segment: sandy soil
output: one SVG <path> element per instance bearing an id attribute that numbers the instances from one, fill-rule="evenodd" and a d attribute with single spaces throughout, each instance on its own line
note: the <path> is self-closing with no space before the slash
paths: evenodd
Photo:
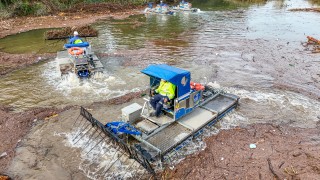
<path id="1" fill-rule="evenodd" d="M 4 173 L 8 164 L 10 163 L 12 159 L 15 155 L 15 149 L 17 145 L 29 131 L 33 126 L 33 124 L 40 120 L 44 120 L 47 116 L 48 117 L 52 116 L 56 114 L 69 108 L 62 109 L 48 108 L 38 108 L 32 109 L 26 112 L 15 113 L 10 111 L 12 110 L 8 107 L 0 107 L 0 143 L 1 141 L 0 151 L 1 155 L 3 153 L 8 154 L 0 159 L 0 173 Z"/>
<path id="2" fill-rule="evenodd" d="M 320 141 L 319 136 L 320 128 L 308 129 L 294 128 L 286 126 L 276 126 L 269 124 L 256 124 L 244 127 L 221 131 L 216 135 L 205 140 L 207 146 L 205 150 L 186 158 L 173 170 L 166 171 L 166 178 L 171 179 L 311 179 L 320 179 Z M 255 149 L 250 149 L 249 145 L 253 143 L 257 145 Z"/>
<path id="3" fill-rule="evenodd" d="M 0 21 L 0 38 L 10 35 L 35 29 L 74 26 L 79 26 L 93 23 L 100 19 L 111 18 L 119 19 L 127 17 L 131 15 L 141 13 L 142 7 L 110 7 L 110 5 L 102 5 L 98 6 L 81 7 L 75 12 L 61 12 L 56 15 L 36 17 L 22 17 L 3 20 Z M 0 158 L 0 174 L 5 172 L 7 166 L 15 155 L 15 149 L 17 145 L 29 131 L 29 130 L 41 120 L 43 120 L 47 117 L 65 110 L 66 109 L 44 108 L 31 109 L 25 112 L 17 113 L 11 112 L 10 107 L 0 107 L 0 131 L 1 129 L 0 140 L 1 144 L 0 151 L 0 155 L 3 153 L 8 155 Z M 12 54 L 0 52 L 0 76 L 9 73 L 13 71 L 48 59 L 54 57 L 55 54 Z M 129 99 L 124 98 L 121 100 L 113 98 L 112 103 L 115 104 Z"/>
<path id="4" fill-rule="evenodd" d="M 320 125 L 320 120 L 315 128 L 304 129 L 302 128 L 296 128 L 285 125 L 259 124 L 250 125 L 227 130 L 221 130 L 218 134 L 205 139 L 206 149 L 190 156 L 188 156 L 173 169 L 167 169 L 158 177 L 165 179 L 320 179 L 320 154 L 318 153 L 320 149 L 319 129 Z M 20 141 L 15 149 L 16 152 L 11 164 L 5 173 L 16 179 L 88 179 L 88 174 L 90 174 L 90 169 L 82 169 L 87 162 L 83 158 L 83 152 L 82 148 L 78 148 L 67 145 L 68 141 L 67 135 L 75 132 L 82 124 L 78 121 L 74 126 L 74 123 L 79 113 L 79 107 L 74 107 L 58 113 L 58 110 L 56 116 L 51 116 L 43 121 L 37 121 L 29 133 Z M 141 104 L 144 101 L 140 98 L 144 91 L 130 94 L 104 102 L 96 103 L 86 107 L 95 117 L 104 123 L 119 118 L 120 109 L 132 103 L 137 103 Z M 102 158 L 99 154 L 99 163 L 103 163 L 110 160 Z M 258 147 L 250 150 L 249 145 L 253 143 Z M 133 174 L 138 171 L 144 169 L 140 167 L 133 170 Z M 143 179 L 151 176 L 146 174 Z"/>
<path id="5" fill-rule="evenodd" d="M 20 69 L 39 62 L 42 61 L 44 61 L 54 57 L 54 54 L 12 54 L 1 52 L 0 53 L 0 64 L 1 62 L 0 69 L 0 75 L 4 75 L 9 73 L 17 69 Z"/>
<path id="6" fill-rule="evenodd" d="M 36 29 L 49 28 L 70 27 L 86 25 L 96 22 L 97 20 L 109 18 L 119 19 L 127 17 L 131 15 L 138 14 L 142 12 L 142 7 L 127 7 L 123 8 L 117 7 L 110 7 L 106 5 L 102 5 L 100 6 L 91 6 L 84 8 L 85 7 L 80 8 L 72 13 L 67 11 L 65 12 L 61 12 L 55 15 L 48 16 L 34 17 L 21 17 L 3 20 L 0 21 L 0 38 L 10 35 Z M 14 70 L 19 69 L 38 62 L 41 60 L 45 60 L 55 55 L 51 54 L 11 54 L 0 52 L 0 75 L 4 75 Z"/>
<path id="7" fill-rule="evenodd" d="M 175 169 L 165 171 L 162 177 L 169 179 L 305 179 L 320 179 L 320 162 L 319 149 L 320 122 L 318 127 L 306 129 L 294 128 L 287 125 L 276 126 L 269 124 L 258 124 L 222 131 L 218 134 L 206 139 L 207 148 L 203 151 L 186 158 Z M 79 149 L 64 146 L 64 136 L 55 136 L 55 133 L 68 132 L 72 131 L 72 125 L 79 112 L 79 107 L 63 109 L 35 109 L 19 113 L 15 113 L 3 106 L 0 110 L 0 140 L 1 144 L 0 153 L 5 152 L 9 155 L 0 158 L 0 173 L 8 173 L 16 179 L 88 179 L 78 167 L 81 161 Z M 294 55 L 282 58 L 282 47 L 266 49 L 265 43 L 257 42 L 257 48 L 252 56 L 252 48 L 255 44 L 251 42 L 241 48 L 248 57 L 243 57 L 244 61 L 265 73 L 273 75 L 277 80 L 273 87 L 293 90 L 307 94 L 313 92 L 310 96 L 319 98 L 319 88 L 320 76 L 318 72 L 319 63 L 310 61 L 302 62 L 290 62 L 296 59 Z M 60 27 L 90 24 L 99 19 L 111 17 L 120 18 L 139 12 L 135 10 L 117 13 L 105 10 L 101 12 L 75 15 L 68 12 L 63 12 L 53 16 L 18 18 L 0 21 L 0 37 L 33 29 L 40 28 Z M 118 118 L 119 109 L 133 102 L 140 102 L 137 98 L 141 96 L 141 92 L 131 94 L 104 102 L 96 103 L 88 107 L 95 116 L 104 122 L 108 119 L 112 120 Z M 1 68 L 9 69 L 3 75 L 16 69 L 21 68 L 39 61 L 39 55 L 33 54 L 15 55 L 4 53 L 0 53 Z M 256 143 L 257 149 L 248 148 L 250 143 Z M 40 55 L 42 61 L 52 55 Z M 311 87 L 298 85 L 302 83 L 309 83 Z M 266 51 L 271 53 L 273 57 L 265 56 Z M 282 65 L 278 61 L 283 59 L 286 64 Z M 265 60 L 266 64 L 258 63 Z M 58 176 L 53 172 L 59 172 Z M 294 64 L 294 69 L 290 64 Z M 130 63 L 126 65 L 135 65 Z"/>
<path id="8" fill-rule="evenodd" d="M 131 15 L 138 14 L 142 12 L 142 7 L 130 7 L 119 9 L 110 9 L 110 7 L 101 5 L 97 5 L 92 7 L 79 7 L 76 12 L 74 9 L 71 13 L 67 11 L 58 13 L 55 15 L 36 17 L 18 17 L 0 21 L 0 39 L 8 35 L 19 33 L 27 31 L 34 29 L 51 28 L 66 27 L 80 26 L 90 24 L 100 19 L 111 18 L 119 19 L 127 17 Z"/>
<path id="9" fill-rule="evenodd" d="M 81 149 L 68 147 L 66 145 L 66 137 L 59 134 L 67 134 L 73 131 L 78 127 L 79 129 L 79 124 L 73 125 L 80 112 L 80 107 L 75 107 L 71 108 L 69 107 L 62 110 L 44 109 L 39 109 L 22 113 L 12 114 L 3 110 L 1 116 L 5 118 L 1 122 L 8 118 L 6 126 L 2 125 L 1 132 L 5 132 L 5 137 L 0 136 L 1 142 L 5 142 L 5 146 L 1 146 L 1 151 L 6 150 L 9 155 L 0 160 L 1 169 L 0 173 L 5 173 L 16 179 L 87 179 L 83 171 L 78 169 L 81 162 L 80 153 Z M 86 107 L 95 117 L 104 123 L 119 118 L 119 110 L 124 107 L 134 102 L 143 102 L 137 98 L 146 92 L 142 91 L 141 92 L 131 93 L 121 97 L 112 99 L 104 102 L 94 103 L 93 105 Z M 8 170 L 5 168 L 15 156 Z M 31 125 L 34 124 L 33 128 L 30 130 Z M 74 157 L 69 155 L 74 153 Z M 24 139 L 23 137 L 29 131 Z M 15 137 L 9 137 L 13 134 Z"/>

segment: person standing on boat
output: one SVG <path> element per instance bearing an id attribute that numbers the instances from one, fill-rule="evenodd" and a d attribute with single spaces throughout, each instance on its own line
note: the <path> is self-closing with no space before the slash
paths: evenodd
<path id="1" fill-rule="evenodd" d="M 154 91 L 159 94 L 157 94 L 151 98 L 150 103 L 153 108 L 155 111 L 155 113 L 152 113 L 151 116 L 154 116 L 159 117 L 164 104 L 165 103 L 169 102 L 173 97 L 174 99 L 176 86 L 173 84 L 165 80 L 161 79 L 161 81 L 159 87 Z"/>
<path id="2" fill-rule="evenodd" d="M 74 35 L 69 41 L 70 44 L 76 44 L 83 43 L 82 39 L 80 38 L 78 32 L 76 31 L 74 31 Z"/>

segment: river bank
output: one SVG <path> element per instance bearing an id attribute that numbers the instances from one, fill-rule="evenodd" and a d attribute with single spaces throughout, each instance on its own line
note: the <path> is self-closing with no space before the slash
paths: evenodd
<path id="1" fill-rule="evenodd" d="M 0 21 L 0 38 L 35 29 L 68 27 L 88 25 L 102 19 L 111 18 L 118 19 L 122 19 L 135 14 L 139 14 L 143 11 L 141 6 L 134 7 L 130 7 L 130 9 L 121 9 L 117 12 L 105 6 L 100 7 L 96 5 L 86 9 L 81 12 L 76 11 L 74 12 L 62 12 L 57 15 L 44 16 L 38 17 L 20 17 L 7 19 Z M 33 127 L 39 122 L 44 120 L 46 118 L 64 111 L 70 107 L 62 108 L 64 109 L 50 108 L 36 108 L 23 112 L 16 113 L 12 111 L 11 107 L 7 107 L 1 106 L 0 111 L 0 129 L 2 133 L 0 135 L 1 146 L 0 151 L 4 156 L 0 158 L 0 173 L 5 173 L 7 168 L 11 161 L 16 156 L 15 149 L 18 144 L 30 130 Z M 14 71 L 55 57 L 55 53 L 53 54 L 48 53 L 42 54 L 33 53 L 25 54 L 11 54 L 3 52 L 0 52 L 0 77 Z M 124 101 L 127 98 L 123 98 Z M 116 99 L 115 101 L 120 101 Z"/>
<path id="2" fill-rule="evenodd" d="M 62 12 L 55 15 L 44 16 L 36 17 L 19 17 L 2 20 L 0 22 L 0 38 L 3 38 L 7 36 L 36 29 L 54 28 L 71 27 L 77 26 L 89 25 L 100 20 L 109 18 L 118 19 L 123 19 L 131 15 L 141 14 L 143 7 L 139 6 L 129 7 L 133 9 L 120 9 L 116 13 L 115 10 L 110 10 L 108 6 L 104 7 L 104 6 L 99 7 L 99 4 L 88 8 L 84 8 L 81 12 L 78 10 L 74 12 Z M 45 54 L 32 53 L 22 54 L 12 54 L 0 52 L 0 75 L 4 75 L 15 70 L 20 69 L 38 62 L 52 58 L 56 55 L 54 54 L 45 53 Z M 92 9 L 96 7 L 96 12 Z"/>
<path id="3" fill-rule="evenodd" d="M 69 106 L 61 109 L 55 108 L 35 108 L 22 112 L 14 113 L 10 107 L 0 107 L 0 129 L 2 133 L 0 135 L 0 139 L 1 143 L 0 152 L 6 154 L 0 158 L 0 174 L 2 173 L 7 174 L 7 169 L 11 162 L 16 156 L 24 158 L 29 158 L 24 156 L 24 155 L 16 152 L 16 148 L 23 146 L 27 146 L 29 147 L 28 143 L 22 143 L 25 141 L 29 141 L 25 137 L 28 133 L 30 136 L 34 136 L 33 131 L 42 127 L 42 126 L 46 126 L 52 123 L 56 124 L 57 121 L 63 121 L 60 123 L 67 123 L 66 129 L 68 130 L 72 128 L 70 124 L 74 119 L 74 115 L 79 113 L 79 107 L 75 106 Z M 141 95 L 146 93 L 143 91 L 139 91 L 141 92 L 132 93 L 116 98 L 111 99 L 107 101 L 99 102 L 95 103 L 88 108 L 96 109 L 100 109 L 104 107 L 116 106 L 116 107 L 120 105 L 130 101 L 135 98 L 141 97 Z M 50 131 L 41 132 L 45 134 L 39 136 L 35 135 L 39 138 L 43 138 L 45 135 L 48 140 L 53 136 L 52 132 L 60 132 L 61 127 L 57 127 L 53 128 L 51 126 Z M 68 118 L 69 119 L 65 119 L 65 116 L 59 114 L 69 113 L 72 112 Z M 115 114 L 117 114 L 118 109 L 115 108 L 113 112 L 114 112 L 113 118 L 116 118 Z M 24 179 L 25 175 L 23 175 L 18 177 Z M 37 147 L 39 142 L 35 142 Z M 15 173 L 10 175 L 14 177 Z M 14 167 L 11 171 L 16 169 Z M 34 157 L 37 159 L 40 157 Z M 63 176 L 62 179 L 66 179 Z"/>
<path id="4" fill-rule="evenodd" d="M 249 125 L 244 124 L 230 129 L 219 130 L 216 135 L 204 136 L 205 148 L 187 156 L 183 154 L 181 163 L 169 165 L 165 171 L 157 176 L 166 179 L 275 179 L 297 179 L 320 179 L 320 173 L 319 136 L 320 118 L 315 128 L 303 128 L 293 127 L 286 123 L 278 125 L 260 123 Z M 119 171 L 102 174 L 97 169 L 102 168 L 109 162 L 112 154 L 115 150 L 108 146 L 107 154 L 103 149 L 95 148 L 93 155 L 88 155 L 84 149 L 87 139 L 80 141 L 74 139 L 77 133 L 77 128 L 83 124 L 81 120 L 74 124 L 79 113 L 79 107 L 69 107 L 62 110 L 45 109 L 29 111 L 17 114 L 5 113 L 6 117 L 10 116 L 11 124 L 15 122 L 15 126 L 11 126 L 3 129 L 6 135 L 3 142 L 11 143 L 9 155 L 0 159 L 2 172 L 9 175 L 15 179 L 84 179 L 122 177 L 126 173 L 126 179 L 134 179 L 142 176 L 142 180 L 152 177 L 141 167 L 135 166 L 130 173 L 121 170 L 121 166 L 126 164 L 119 163 Z M 141 95 L 146 92 L 136 92 L 120 97 L 86 106 L 91 113 L 103 123 L 120 118 L 119 110 L 132 103 L 142 103 Z M 255 144 L 256 148 L 250 148 L 250 144 Z M 13 137 L 6 138 L 13 134 L 9 131 L 15 132 Z M 96 139 L 92 144 L 97 143 L 100 139 Z M 246 102 L 240 99 L 240 105 Z M 216 128 L 220 129 L 221 125 L 217 124 Z M 226 121 L 225 117 L 221 122 Z"/>
<path id="5" fill-rule="evenodd" d="M 320 131 L 320 121 L 318 121 L 318 127 L 309 129 L 295 128 L 285 125 L 260 124 L 256 124 L 243 127 L 238 127 L 228 130 L 221 130 L 218 134 L 204 140 L 207 146 L 205 150 L 184 159 L 175 169 L 166 171 L 166 179 L 262 179 L 320 179 L 320 154 L 318 153 L 320 149 L 319 145 L 320 141 L 319 135 Z M 254 144 L 257 146 L 250 149 L 250 144 Z"/>
<path id="6" fill-rule="evenodd" d="M 10 163 L 12 159 L 16 156 L 15 148 L 17 147 L 18 143 L 24 139 L 25 135 L 29 133 L 30 129 L 35 126 L 39 122 L 44 120 L 46 118 L 57 114 L 69 108 L 67 107 L 63 109 L 51 108 L 36 108 L 23 112 L 17 113 L 13 113 L 11 107 L 5 107 L 1 106 L 0 109 L 0 129 L 1 133 L 0 138 L 1 143 L 0 152 L 4 156 L 0 158 L 0 174 L 6 172 L 7 167 Z"/>
<path id="7" fill-rule="evenodd" d="M 219 134 L 207 137 L 205 141 L 206 149 L 188 157 L 173 169 L 164 172 L 163 177 L 178 179 L 271 179 L 275 178 L 284 179 L 319 179 L 320 158 L 318 154 L 319 148 L 319 112 L 317 108 L 320 95 L 320 82 L 318 54 L 310 54 L 296 41 L 272 39 L 266 40 L 260 38 L 250 39 L 213 32 L 211 27 L 219 27 L 219 24 L 214 26 L 200 27 L 204 30 L 194 34 L 197 42 L 190 47 L 170 44 L 170 40 L 164 39 L 147 41 L 145 48 L 130 50 L 124 49 L 100 55 L 110 56 L 121 55 L 121 68 L 143 67 L 150 63 L 168 62 L 191 69 L 193 77 L 197 75 L 203 77 L 223 83 L 224 87 L 233 87 L 238 88 L 234 93 L 240 96 L 240 107 L 233 113 L 242 115 L 233 119 L 241 125 L 227 130 L 221 130 Z M 10 108 L 2 108 L 0 115 L 2 132 L 0 140 L 7 143 L 0 152 L 8 152 L 8 155 L 0 159 L 2 173 L 6 173 L 17 179 L 86 179 L 92 176 L 90 169 L 86 167 L 86 159 L 81 156 L 81 147 L 70 147 L 67 136 L 74 132 L 72 125 L 79 113 L 79 106 L 74 106 L 66 109 L 47 108 L 33 109 L 18 113 L 13 112 Z M 76 23 L 71 26 L 80 24 L 93 23 L 92 19 L 104 19 L 112 16 L 116 18 L 126 17 L 139 11 L 135 12 L 118 13 L 119 16 L 100 14 L 93 15 L 80 13 L 80 18 L 75 14 L 60 14 L 56 16 L 29 18 L 25 19 L 28 23 L 22 25 L 18 23 L 24 23 L 24 19 L 17 20 L 12 18 L 10 26 L 2 22 L 10 30 L 1 29 L 2 37 L 15 32 L 20 32 L 36 28 L 64 27 L 66 23 Z M 108 120 L 118 119 L 119 110 L 130 103 L 137 102 L 141 103 L 140 94 L 132 94 L 86 106 L 94 116 L 104 123 Z M 5 53 L 0 53 L 3 64 L 8 63 L 7 67 L 12 69 L 3 74 L 9 74 L 15 69 L 23 68 L 46 59 L 50 59 L 51 55 L 25 54 L 16 55 Z M 181 48 L 184 52 L 193 51 L 192 55 L 187 54 L 181 58 L 164 51 L 157 51 L 152 47 L 169 48 Z M 243 16 L 245 11 L 222 13 L 220 17 L 237 17 L 236 23 Z M 176 33 L 175 39 L 189 39 L 191 32 Z M 257 148 L 253 149 L 248 148 L 251 143 L 257 144 Z M 287 31 L 292 30 L 292 26 L 283 26 Z M 219 22 L 210 19 L 201 23 Z M 241 124 L 242 119 L 248 119 L 248 123 Z M 303 32 L 296 35 L 304 38 Z M 8 135 L 14 138 L 7 142 Z M 157 19 L 162 23 L 167 19 Z M 214 13 L 206 16 L 214 17 Z M 230 29 L 238 25 L 234 23 Z M 212 39 L 217 33 L 219 37 Z M 187 63 L 179 60 L 186 59 Z M 140 171 L 134 168 L 133 172 Z M 243 28 L 242 23 L 238 27 Z M 245 31 L 251 31 L 250 27 Z M 193 55 L 193 59 L 187 59 Z M 310 98 L 305 98 L 302 94 Z"/>

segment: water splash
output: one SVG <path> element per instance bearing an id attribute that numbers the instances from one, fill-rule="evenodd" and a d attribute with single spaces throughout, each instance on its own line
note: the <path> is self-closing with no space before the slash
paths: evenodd
<path id="1" fill-rule="evenodd" d="M 101 137 L 94 140 L 89 136 L 81 134 L 81 130 L 80 128 L 76 130 L 69 133 L 54 133 L 54 136 L 61 136 L 65 137 L 64 143 L 66 147 L 79 148 L 80 152 L 81 161 L 78 168 L 85 174 L 87 178 L 95 180 L 100 179 L 123 179 L 136 178 L 142 176 L 146 172 L 135 160 L 131 159 L 125 154 L 116 147 L 109 143 L 107 138 L 101 141 Z M 86 133 L 87 129 L 83 132 Z M 87 134 L 93 133 L 92 131 Z"/>
<path id="2" fill-rule="evenodd" d="M 271 119 L 273 124 L 274 123 L 278 124 L 285 123 L 289 125 L 297 127 L 309 128 L 315 127 L 318 120 L 317 116 L 319 116 L 320 102 L 297 93 L 286 91 L 273 90 L 272 92 L 266 92 L 262 90 L 260 91 L 257 90 L 251 91 L 235 88 L 227 88 L 226 91 L 236 94 L 240 97 L 240 106 L 242 105 L 241 101 L 245 101 L 244 106 L 245 104 L 246 108 L 240 108 L 240 111 L 243 112 L 248 120 L 246 124 L 257 123 L 269 123 Z M 250 107 L 255 107 L 255 111 L 249 111 Z"/>
<path id="3" fill-rule="evenodd" d="M 256 107 L 258 103 L 258 105 L 262 107 L 269 107 L 272 109 L 278 109 L 284 108 L 288 111 L 292 113 L 294 117 L 299 118 L 296 114 L 303 114 L 301 119 L 298 119 L 299 123 L 297 124 L 289 124 L 293 126 L 299 125 L 302 126 L 310 126 L 314 125 L 317 121 L 317 116 L 316 112 L 320 109 L 320 103 L 302 95 L 296 93 L 290 92 L 279 91 L 269 92 L 259 91 L 257 90 L 253 91 L 237 88 L 221 87 L 219 83 L 213 83 L 215 88 L 221 88 L 216 91 L 222 92 L 226 92 L 236 94 L 240 97 L 240 102 L 241 99 L 246 100 L 246 105 L 251 104 Z M 187 145 L 175 153 L 175 151 L 169 153 L 166 157 L 166 162 L 172 170 L 178 163 L 179 163 L 188 155 L 204 150 L 206 147 L 206 145 L 202 138 L 210 137 L 210 136 L 218 134 L 220 130 L 226 129 L 230 129 L 244 124 L 248 124 L 257 123 L 257 119 L 253 118 L 255 113 L 254 111 L 250 111 L 243 113 L 243 108 L 241 108 L 241 102 L 240 104 L 240 108 L 229 113 L 214 126 L 204 128 L 203 133 L 199 136 L 193 139 L 189 139 Z M 262 119 L 262 123 L 268 122 L 268 118 Z M 280 123 L 286 120 L 279 118 Z M 283 114 L 285 116 L 289 113 L 287 112 Z M 256 111 L 259 108 L 255 108 Z M 258 114 L 262 114 L 260 111 Z M 301 121 L 305 121 L 302 124 Z"/>
<path id="4" fill-rule="evenodd" d="M 121 78 L 117 76 L 108 74 L 107 72 L 101 72 L 94 74 L 92 78 L 86 79 L 82 79 L 78 78 L 76 74 L 72 73 L 65 75 L 61 76 L 57 61 L 52 61 L 46 64 L 46 69 L 43 73 L 43 76 L 51 87 L 55 90 L 62 94 L 63 97 L 79 103 L 92 102 L 103 99 L 108 99 L 114 97 L 120 96 L 133 91 L 137 91 L 137 89 L 122 89 L 116 87 L 118 87 L 126 85 L 126 82 Z"/>

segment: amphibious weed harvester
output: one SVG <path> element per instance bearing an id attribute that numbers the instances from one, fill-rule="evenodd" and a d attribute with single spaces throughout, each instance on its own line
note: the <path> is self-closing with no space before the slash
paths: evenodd
<path id="1" fill-rule="evenodd" d="M 67 49 L 66 50 L 57 52 L 57 55 L 56 60 L 58 61 L 60 69 L 61 75 L 67 74 L 71 72 L 75 73 L 79 78 L 87 78 L 98 72 L 102 72 L 104 67 L 96 55 L 91 51 L 91 47 L 89 43 L 87 42 L 83 42 L 85 43 L 75 44 L 66 44 L 63 46 Z"/>
<path id="2" fill-rule="evenodd" d="M 238 105 L 239 97 L 233 94 L 221 93 L 217 92 L 211 87 L 207 85 L 201 88 L 196 88 L 198 84 L 190 83 L 191 76 L 190 72 L 182 69 L 166 65 L 151 65 L 141 71 L 141 72 L 150 77 L 150 89 L 156 88 L 162 78 L 176 85 L 176 89 L 175 98 L 162 109 L 163 113 L 159 118 L 149 116 L 151 109 L 148 98 L 145 98 L 145 102 L 142 106 L 136 103 L 130 105 L 122 109 L 122 120 L 120 121 L 103 124 L 84 108 L 81 107 L 80 113 L 83 123 L 79 136 L 85 136 L 92 129 L 96 129 L 89 137 L 97 137 L 101 136 L 100 140 L 93 146 L 88 153 L 104 140 L 109 139 L 109 142 L 113 141 L 118 150 L 122 150 L 122 155 L 126 154 L 137 162 L 149 172 L 155 175 L 155 167 L 163 162 L 170 161 L 174 155 L 177 155 L 178 151 L 188 143 L 190 139 L 197 136 L 202 133 L 205 127 L 214 125 L 215 123 Z M 105 171 L 109 171 L 111 167 L 118 159 L 111 163 L 110 167 L 106 167 Z M 79 116 L 75 123 L 78 122 Z"/>

